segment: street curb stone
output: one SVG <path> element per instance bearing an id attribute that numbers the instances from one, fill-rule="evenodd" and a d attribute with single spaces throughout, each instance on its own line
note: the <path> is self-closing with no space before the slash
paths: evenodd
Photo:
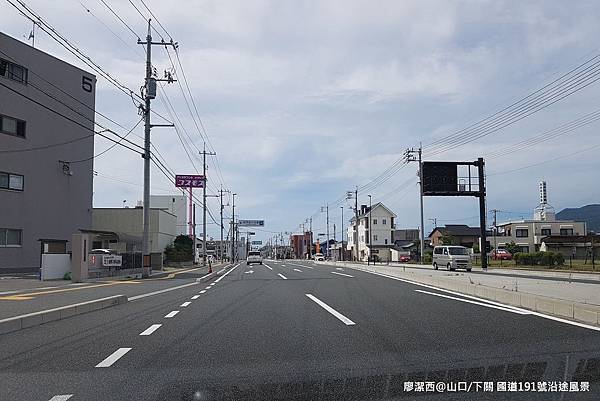
<path id="1" fill-rule="evenodd" d="M 53 321 L 61 320 L 73 316 L 126 303 L 128 298 L 124 295 L 117 295 L 109 297 L 103 298 L 71 305 L 55 308 L 0 320 L 0 334 L 4 334 L 39 325 Z"/>

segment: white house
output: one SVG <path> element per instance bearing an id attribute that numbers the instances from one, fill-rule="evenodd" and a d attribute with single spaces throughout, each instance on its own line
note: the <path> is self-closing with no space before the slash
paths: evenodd
<path id="1" fill-rule="evenodd" d="M 353 261 L 356 260 L 358 251 L 358 259 L 362 261 L 367 261 L 369 257 L 375 258 L 381 261 L 390 261 L 390 249 L 393 245 L 393 233 L 395 226 L 395 219 L 397 216 L 391 210 L 381 203 L 377 203 L 370 208 L 366 205 L 361 205 L 358 216 L 358 226 L 356 223 L 356 216 L 351 219 L 347 234 L 348 238 L 347 250 L 351 251 Z"/>

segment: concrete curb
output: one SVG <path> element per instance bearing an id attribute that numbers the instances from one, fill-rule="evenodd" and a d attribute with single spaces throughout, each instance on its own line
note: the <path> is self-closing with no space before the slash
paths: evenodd
<path id="1" fill-rule="evenodd" d="M 109 297 L 103 298 L 51 309 L 13 317 L 0 320 L 0 334 L 4 334 L 39 325 L 53 321 L 61 320 L 70 317 L 126 303 L 128 300 L 125 295 L 117 295 Z"/>
<path id="2" fill-rule="evenodd" d="M 344 264 L 345 267 L 363 271 L 383 274 L 418 283 L 425 284 L 464 294 L 478 297 L 526 309 L 600 327 L 600 306 L 592 305 L 544 296 L 520 292 L 463 282 L 457 283 L 441 278 L 406 272 L 393 271 L 393 266 L 382 269 L 373 268 L 367 269 L 360 265 L 350 264 Z M 330 262 L 326 264 L 339 265 Z"/>

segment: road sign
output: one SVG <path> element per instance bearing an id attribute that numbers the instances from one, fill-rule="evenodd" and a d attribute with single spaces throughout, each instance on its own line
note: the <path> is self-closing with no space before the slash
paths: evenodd
<path id="1" fill-rule="evenodd" d="M 255 235 L 255 232 L 248 232 L 248 235 L 253 236 L 251 235 Z"/>
<path id="2" fill-rule="evenodd" d="M 202 175 L 175 175 L 175 187 L 196 188 L 203 188 L 206 180 L 206 177 Z"/>
<path id="3" fill-rule="evenodd" d="M 258 241 L 253 241 L 251 242 L 253 246 L 254 245 L 262 245 L 262 241 L 260 240 L 256 240 Z"/>
<path id="4" fill-rule="evenodd" d="M 458 163 L 452 162 L 423 162 L 423 194 L 428 195 L 429 193 L 450 192 L 454 192 L 458 191 Z"/>
<path id="5" fill-rule="evenodd" d="M 238 226 L 243 227 L 263 227 L 264 225 L 264 220 L 247 220 L 239 219 L 238 222 Z"/>
<path id="6" fill-rule="evenodd" d="M 103 255 L 102 258 L 102 265 L 106 267 L 121 267 L 122 265 L 122 256 L 120 255 Z"/>

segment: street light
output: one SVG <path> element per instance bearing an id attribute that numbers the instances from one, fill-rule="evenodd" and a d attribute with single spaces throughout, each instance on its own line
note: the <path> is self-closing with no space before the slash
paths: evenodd
<path id="1" fill-rule="evenodd" d="M 368 194 L 369 200 L 369 245 L 368 250 L 369 248 L 368 261 L 368 265 L 369 265 L 372 253 L 372 245 L 373 247 L 372 240 L 372 229 L 373 231 L 372 222 L 372 196 Z"/>

